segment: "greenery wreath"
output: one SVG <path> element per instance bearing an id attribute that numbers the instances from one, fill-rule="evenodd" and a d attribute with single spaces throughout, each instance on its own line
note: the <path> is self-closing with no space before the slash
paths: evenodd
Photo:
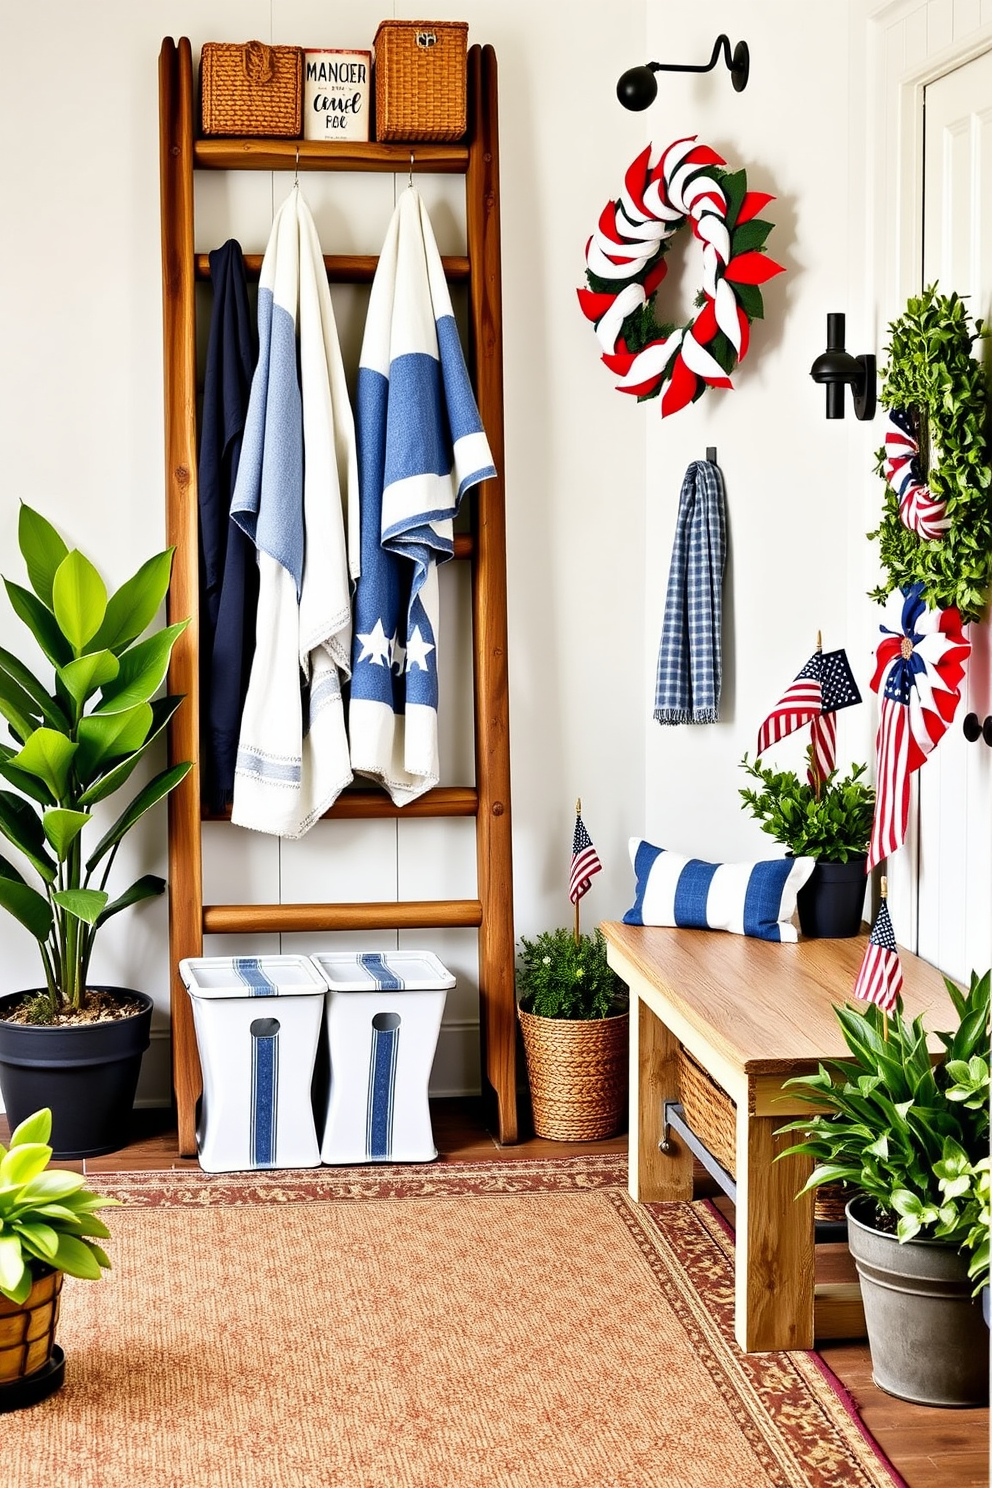
<path id="1" fill-rule="evenodd" d="M 616 387 L 641 401 L 661 395 L 661 416 L 667 416 L 699 398 L 708 386 L 731 387 L 730 374 L 748 351 L 750 322 L 764 315 L 760 285 L 783 269 L 764 253 L 764 242 L 773 225 L 758 215 L 774 197 L 748 190 L 745 171 L 727 172 L 722 157 L 694 136 L 675 141 L 659 153 L 650 144 L 628 167 L 620 199 L 608 202 L 586 247 L 586 288 L 577 291 L 582 312 L 595 326 L 604 364 L 621 379 Z M 683 326 L 655 319 L 655 298 L 667 271 L 665 256 L 676 234 L 688 224 L 702 246 L 703 286 L 696 299 L 697 315 Z"/>
<path id="2" fill-rule="evenodd" d="M 895 589 L 922 583 L 922 595 L 930 608 L 957 607 L 964 623 L 982 618 L 992 580 L 992 478 L 988 449 L 989 388 L 984 368 L 972 355 L 973 343 L 989 334 L 979 318 L 972 327 L 964 302 L 957 294 L 940 295 L 932 284 L 917 298 L 910 298 L 904 315 L 892 323 L 880 401 L 891 411 L 886 447 L 876 453 L 876 470 L 886 481 L 884 511 L 878 527 L 867 536 L 878 540 L 880 561 L 888 577 L 869 597 L 881 603 Z M 899 436 L 904 435 L 900 459 Z"/>

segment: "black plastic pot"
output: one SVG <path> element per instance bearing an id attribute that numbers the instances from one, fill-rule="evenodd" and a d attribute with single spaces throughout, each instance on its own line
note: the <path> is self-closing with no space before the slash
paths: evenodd
<path id="1" fill-rule="evenodd" d="M 844 863 L 817 860 L 812 875 L 797 895 L 797 907 L 800 927 L 804 935 L 813 938 L 849 938 L 860 934 L 867 882 L 865 868 L 867 854 L 860 854 Z"/>
<path id="2" fill-rule="evenodd" d="M 81 1159 L 119 1150 L 126 1142 L 143 1052 L 149 1047 L 152 999 L 142 992 L 113 987 L 94 989 L 140 1004 L 141 1011 L 123 1019 L 61 1027 L 4 1022 L 4 1014 L 25 997 L 22 991 L 0 998 L 0 1090 L 11 1129 L 38 1109 L 50 1107 L 53 1117 L 51 1144 L 55 1159 Z"/>

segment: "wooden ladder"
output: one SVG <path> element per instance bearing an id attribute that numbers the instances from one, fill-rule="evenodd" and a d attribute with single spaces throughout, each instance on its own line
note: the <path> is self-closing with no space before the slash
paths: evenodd
<path id="1" fill-rule="evenodd" d="M 168 603 L 169 621 L 192 617 L 172 653 L 168 690 L 186 697 L 170 723 L 169 761 L 194 760 L 194 767 L 169 798 L 169 916 L 173 1077 L 181 1154 L 196 1155 L 196 1104 L 203 1088 L 190 1004 L 177 969 L 181 958 L 202 956 L 203 934 L 477 927 L 483 1087 L 500 1142 L 517 1141 L 516 1060 L 508 706 L 497 84 L 494 49 L 473 45 L 469 52 L 469 117 L 467 138 L 459 144 L 331 143 L 281 139 L 196 139 L 190 40 L 163 40 L 159 63 L 167 540 L 176 550 Z M 448 278 L 468 285 L 470 332 L 467 363 L 498 474 L 472 492 L 472 533 L 456 537 L 455 557 L 471 562 L 475 786 L 438 787 L 400 809 L 379 789 L 348 789 L 327 814 L 328 818 L 475 817 L 478 898 L 456 900 L 298 904 L 203 904 L 198 653 L 199 608 L 195 308 L 195 280 L 209 278 L 208 255 L 195 251 L 193 173 L 196 169 L 455 173 L 465 175 L 467 255 L 443 259 Z M 375 256 L 326 256 L 330 282 L 369 283 L 377 267 Z M 246 256 L 246 270 L 258 274 L 259 256 Z"/>

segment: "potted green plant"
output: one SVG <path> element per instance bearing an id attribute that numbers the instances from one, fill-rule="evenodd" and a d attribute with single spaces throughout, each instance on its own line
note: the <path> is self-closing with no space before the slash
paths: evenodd
<path id="1" fill-rule="evenodd" d="M 63 1274 L 95 1280 L 112 1264 L 98 1242 L 110 1233 L 95 1211 L 118 1202 L 85 1190 L 83 1174 L 50 1169 L 52 1111 L 42 1108 L 14 1129 L 8 1149 L 0 1145 L 0 1410 L 5 1411 L 36 1403 L 58 1389 L 64 1377 L 64 1356 L 55 1341 Z"/>
<path id="2" fill-rule="evenodd" d="M 798 917 L 803 934 L 812 937 L 845 938 L 860 933 L 866 886 L 865 867 L 875 807 L 875 788 L 864 779 L 866 764 L 853 765 L 843 777 L 836 770 L 813 785 L 790 770 L 779 771 L 763 766 L 759 756 L 752 764 L 745 753 L 741 766 L 760 788 L 744 788 L 738 793 L 761 827 L 794 856 L 814 857 L 817 866 L 797 896 Z M 812 762 L 812 750 L 806 752 Z"/>
<path id="3" fill-rule="evenodd" d="M 173 550 L 158 553 L 110 596 L 96 568 L 39 513 L 22 504 L 17 535 L 31 588 L 4 579 L 11 606 L 37 645 L 49 674 L 44 678 L 12 653 L 0 648 L 0 711 L 13 742 L 0 744 L 0 775 L 8 788 L 0 789 L 0 834 L 15 852 L 15 860 L 0 854 L 0 904 L 36 938 L 45 986 L 0 997 L 0 1090 L 13 1127 L 41 1103 L 53 1110 L 53 1149 L 59 1158 L 92 1156 L 119 1146 L 133 1101 L 142 1051 L 147 1047 L 152 1001 L 143 991 L 93 986 L 88 976 L 98 930 L 123 909 L 164 891 L 165 879 L 147 873 L 111 898 L 109 877 L 124 836 L 186 775 L 189 762 L 159 770 L 117 811 L 107 805 L 159 739 L 181 698 L 157 697 L 175 641 L 188 622 L 158 628 L 142 639 L 160 609 L 169 585 Z"/>
<path id="4" fill-rule="evenodd" d="M 947 1053 L 934 1064 L 921 1017 L 907 1023 L 900 1002 L 892 1015 L 875 1006 L 835 1009 L 851 1057 L 786 1082 L 800 1099 L 814 1107 L 816 1113 L 784 1125 L 781 1132 L 801 1132 L 804 1140 L 787 1150 L 811 1155 L 816 1163 L 805 1190 L 840 1180 L 853 1190 L 847 1209 L 850 1247 L 859 1271 L 876 1383 L 892 1394 L 924 1404 L 969 1405 L 988 1401 L 988 1332 L 975 1294 L 988 1279 L 989 1039 L 990 974 L 972 974 L 968 992 L 944 979 L 959 1021 L 955 1031 L 937 1033 Z"/>
<path id="5" fill-rule="evenodd" d="M 559 927 L 519 941 L 516 979 L 519 1014 L 532 1101 L 535 1135 L 569 1141 L 593 1140 L 614 1135 L 622 1126 L 626 1106 L 629 1016 L 627 987 L 607 963 L 605 938 L 598 927 L 592 936 Z"/>

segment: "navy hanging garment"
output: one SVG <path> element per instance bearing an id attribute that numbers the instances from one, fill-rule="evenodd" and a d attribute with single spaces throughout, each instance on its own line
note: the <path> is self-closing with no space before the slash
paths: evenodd
<path id="1" fill-rule="evenodd" d="M 204 797 L 211 809 L 219 811 L 231 803 L 241 716 L 254 652 L 258 578 L 254 547 L 229 516 L 235 485 L 252 378 L 257 360 L 257 336 L 250 307 L 241 246 L 231 239 L 209 255 L 213 300 L 205 373 L 198 474 L 201 580 L 201 762 Z"/>

